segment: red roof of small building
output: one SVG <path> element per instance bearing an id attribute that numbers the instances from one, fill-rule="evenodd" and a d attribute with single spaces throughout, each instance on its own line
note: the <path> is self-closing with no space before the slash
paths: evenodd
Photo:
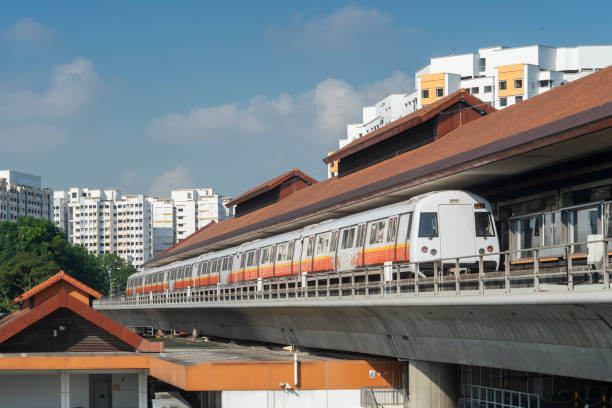
<path id="1" fill-rule="evenodd" d="M 0 343 L 4 342 L 50 314 L 60 308 L 65 308 L 85 319 L 129 345 L 142 352 L 163 352 L 163 342 L 150 342 L 137 334 L 94 309 L 77 297 L 73 296 L 68 286 L 56 285 L 55 293 L 45 298 L 31 307 L 24 308 L 13 313 L 0 320 Z M 96 298 L 100 298 L 101 294 L 85 285 L 62 271 L 15 299 L 15 301 L 26 300 L 59 282 L 63 280 L 72 286 Z"/>
<path id="2" fill-rule="evenodd" d="M 397 135 L 433 118 L 446 109 L 458 103 L 463 102 L 471 106 L 488 114 L 497 111 L 493 107 L 469 93 L 465 89 L 461 89 L 422 108 L 358 139 L 355 140 L 337 151 L 330 154 L 322 160 L 327 164 L 353 154 L 381 141 Z"/>
<path id="3" fill-rule="evenodd" d="M 376 196 L 382 196 L 398 189 L 427 182 L 435 179 L 462 172 L 467 168 L 512 156 L 515 152 L 535 150 L 549 143 L 555 143 L 560 137 L 573 138 L 592 132 L 594 128 L 590 123 L 597 123 L 599 128 L 608 128 L 612 119 L 612 66 L 594 73 L 468 123 L 448 133 L 445 137 L 341 178 L 330 178 L 294 193 L 285 199 L 237 218 L 226 219 L 205 230 L 201 230 L 174 246 L 172 250 L 156 257 L 148 264 L 163 264 L 168 259 L 172 260 L 189 251 L 206 251 L 207 246 L 235 237 L 248 236 L 256 231 L 274 227 L 306 218 Z"/>
<path id="4" fill-rule="evenodd" d="M 56 274 L 45 281 L 37 285 L 24 293 L 13 300 L 14 303 L 18 303 L 26 300 L 38 293 L 49 287 L 58 281 L 63 280 L 67 282 L 73 286 L 79 289 L 96 299 L 100 299 L 102 296 L 102 294 L 98 292 L 70 276 L 63 271 L 61 271 Z"/>
<path id="5" fill-rule="evenodd" d="M 278 186 L 282 183 L 294 177 L 298 177 L 310 184 L 314 184 L 318 181 L 296 168 L 295 168 L 249 190 L 227 203 L 227 206 L 232 206 L 237 205 L 272 189 Z"/>

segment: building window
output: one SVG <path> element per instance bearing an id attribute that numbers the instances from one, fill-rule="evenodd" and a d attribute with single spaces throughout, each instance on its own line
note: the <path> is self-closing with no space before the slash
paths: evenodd
<path id="1" fill-rule="evenodd" d="M 499 82 L 499 90 L 504 90 L 508 89 L 506 87 L 506 81 L 504 80 L 500 81 Z"/>
<path id="2" fill-rule="evenodd" d="M 479 72 L 484 72 L 486 68 L 486 58 L 480 58 L 479 61 Z"/>
<path id="3" fill-rule="evenodd" d="M 442 88 L 436 88 L 436 97 L 442 97 L 444 94 L 444 89 Z"/>
<path id="4" fill-rule="evenodd" d="M 523 96 L 516 96 L 515 99 L 515 103 L 521 102 L 523 100 Z"/>
<path id="5" fill-rule="evenodd" d="M 521 79 L 515 79 L 514 82 L 514 88 L 517 89 L 522 89 L 523 85 L 523 80 Z"/>
<path id="6" fill-rule="evenodd" d="M 492 92 L 492 86 L 484 86 L 483 92 L 485 93 L 489 93 Z"/>
<path id="7" fill-rule="evenodd" d="M 540 87 L 552 87 L 553 80 L 540 80 L 539 83 Z"/>
<path id="8" fill-rule="evenodd" d="M 501 98 L 500 99 L 500 106 L 504 107 L 507 106 L 507 98 L 503 97 Z"/>
<path id="9" fill-rule="evenodd" d="M 428 99 L 429 97 L 429 89 L 426 89 L 422 90 L 422 99 Z"/>
<path id="10" fill-rule="evenodd" d="M 472 87 L 470 91 L 471 94 L 478 94 L 479 92 L 479 87 Z"/>

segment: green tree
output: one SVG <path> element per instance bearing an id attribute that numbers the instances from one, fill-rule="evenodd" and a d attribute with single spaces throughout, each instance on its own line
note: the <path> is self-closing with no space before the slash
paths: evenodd
<path id="1" fill-rule="evenodd" d="M 136 272 L 135 266 L 127 263 L 124 259 L 113 253 L 107 253 L 99 256 L 99 261 L 101 269 L 106 272 L 106 287 L 109 287 L 108 279 L 110 274 L 110 280 L 112 284 L 112 293 L 117 294 L 125 292 L 127 280 L 130 275 Z"/>
<path id="2" fill-rule="evenodd" d="M 84 247 L 71 245 L 67 240 L 65 234 L 49 221 L 25 217 L 21 217 L 15 222 L 0 222 L 0 310 L 12 310 L 11 300 L 30 288 L 52 276 L 61 269 L 78 280 L 104 294 L 108 294 L 108 266 L 114 263 L 109 260 L 103 262 L 104 257 L 109 254 L 98 257 L 88 253 Z M 116 265 L 111 272 L 113 280 L 117 282 L 114 286 L 114 291 L 124 289 L 127 276 L 135 271 L 133 266 L 115 261 Z"/>

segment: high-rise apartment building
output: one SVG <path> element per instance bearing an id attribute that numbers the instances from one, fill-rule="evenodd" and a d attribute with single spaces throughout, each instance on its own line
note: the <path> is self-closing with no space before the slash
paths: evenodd
<path id="1" fill-rule="evenodd" d="M 169 247 L 173 245 L 176 241 L 175 216 L 175 209 L 173 201 L 170 199 L 161 199 L 151 198 L 152 214 L 153 246 L 153 255 L 154 257 Z"/>
<path id="2" fill-rule="evenodd" d="M 539 45 L 532 45 L 521 47 L 512 47 L 498 46 L 479 49 L 476 53 L 431 58 L 429 64 L 415 73 L 415 91 L 389 95 L 372 106 L 363 107 L 362 122 L 347 125 L 347 137 L 339 140 L 339 148 L 394 121 L 461 89 L 465 89 L 486 103 L 498 109 L 502 109 L 566 83 L 582 77 L 612 64 L 612 45 L 594 45 L 558 48 Z M 337 175 L 333 162 L 328 167 L 328 178 Z"/>
<path id="3" fill-rule="evenodd" d="M 13 221 L 22 216 L 28 216 L 36 218 L 51 220 L 52 215 L 53 195 L 52 190 L 41 188 L 41 177 L 24 173 L 8 170 L 0 171 L 0 221 Z"/>
<path id="4" fill-rule="evenodd" d="M 227 197 L 217 194 L 212 188 L 206 188 L 202 189 L 190 189 L 172 190 L 171 197 L 175 207 L 176 221 L 176 238 L 177 242 L 213 221 L 218 222 L 232 215 L 231 211 L 224 204 L 224 199 L 228 203 Z"/>
<path id="5" fill-rule="evenodd" d="M 55 191 L 54 196 L 54 220 L 57 226 L 65 230 L 69 240 L 72 244 L 84 246 L 91 254 L 115 253 L 138 268 L 153 256 L 151 206 L 149 197 L 142 195 L 122 195 L 121 191 L 113 189 L 109 190 L 82 188 L 72 188 L 67 191 Z"/>
<path id="6" fill-rule="evenodd" d="M 118 190 L 113 189 L 107 190 L 74 187 L 66 191 L 55 191 L 53 200 L 54 206 L 53 218 L 56 225 L 66 232 L 70 243 L 84 246 L 91 254 L 115 253 L 139 268 L 150 259 L 188 235 L 212 221 L 218 221 L 232 216 L 233 212 L 224 205 L 232 198 L 216 194 L 212 189 L 199 189 L 177 190 L 172 192 L 172 199 L 160 199 L 144 195 L 124 195 Z"/>

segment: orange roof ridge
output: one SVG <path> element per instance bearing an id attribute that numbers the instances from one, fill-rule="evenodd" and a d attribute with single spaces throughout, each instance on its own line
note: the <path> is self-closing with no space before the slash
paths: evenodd
<path id="1" fill-rule="evenodd" d="M 57 282 L 63 280 L 69 283 L 73 286 L 85 292 L 96 299 L 100 299 L 103 295 L 72 277 L 66 273 L 62 270 L 56 274 L 51 277 L 45 281 L 37 285 L 24 293 L 13 300 L 13 303 L 18 303 L 26 300 Z"/>
<path id="2" fill-rule="evenodd" d="M 0 343 L 2 343 L 50 314 L 56 310 L 62 308 L 66 308 L 129 345 L 142 352 L 159 352 L 163 351 L 163 342 L 151 342 L 147 340 L 125 327 L 87 305 L 69 295 L 66 290 L 60 289 L 57 293 L 33 308 L 22 309 L 14 312 L 0 321 Z M 62 271 L 54 276 L 61 276 Z"/>
<path id="3" fill-rule="evenodd" d="M 317 180 L 309 176 L 297 168 L 294 168 L 249 190 L 235 198 L 231 201 L 227 203 L 227 206 L 231 206 L 236 205 L 262 193 L 272 189 L 289 179 L 295 176 L 297 176 L 312 184 L 317 183 Z"/>
<path id="4" fill-rule="evenodd" d="M 469 93 L 463 88 L 455 92 L 417 110 L 355 140 L 338 150 L 326 156 L 323 160 L 327 164 L 352 154 L 388 138 L 394 136 L 430 119 L 449 107 L 461 101 L 465 102 L 473 107 L 478 107 L 487 113 L 491 113 L 497 111 L 496 109 L 485 102 Z"/>

